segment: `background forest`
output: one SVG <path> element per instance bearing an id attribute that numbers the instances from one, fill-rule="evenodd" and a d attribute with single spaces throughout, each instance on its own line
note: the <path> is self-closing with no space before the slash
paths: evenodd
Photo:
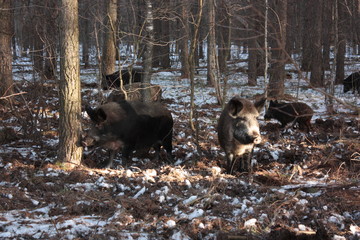
<path id="1" fill-rule="evenodd" d="M 360 0 L 354 0 L 140 0 L 106 0 L 102 1 L 80 0 L 0 0 L 0 177 L 0 238 L 7 239 L 354 239 L 360 238 L 360 190 L 359 186 L 360 152 L 359 92 L 343 93 L 343 79 L 360 68 Z M 90 122 L 84 110 L 85 105 L 97 106 L 106 100 L 112 90 L 104 90 L 104 76 L 122 69 L 142 68 L 142 82 L 159 85 L 162 90 L 161 102 L 171 110 L 174 120 L 173 152 L 176 163 L 170 164 L 152 160 L 153 153 L 136 155 L 131 167 L 123 168 L 120 153 L 116 160 L 117 166 L 113 169 L 97 169 L 98 163 L 108 155 L 103 149 L 84 149 L 77 144 Z M 235 94 L 253 101 L 265 95 L 269 99 L 304 102 L 313 108 L 312 131 L 308 134 L 292 128 L 281 129 L 277 121 L 265 122 L 262 113 L 259 119 L 263 141 L 254 151 L 252 161 L 255 165 L 253 179 L 241 171 L 230 175 L 224 172 L 224 155 L 218 143 L 216 125 L 224 104 Z M 148 99 L 150 92 L 142 91 L 142 99 Z"/>

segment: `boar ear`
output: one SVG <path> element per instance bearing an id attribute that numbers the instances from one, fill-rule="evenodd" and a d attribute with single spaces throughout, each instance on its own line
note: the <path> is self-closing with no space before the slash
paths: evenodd
<path id="1" fill-rule="evenodd" d="M 266 100 L 266 98 L 264 98 L 260 99 L 261 100 L 255 102 L 254 105 L 258 112 L 260 113 L 260 112 L 264 105 Z"/>
<path id="2" fill-rule="evenodd" d="M 94 110 L 89 106 L 85 106 L 85 110 L 89 116 L 92 121 L 96 122 L 96 111 Z"/>
<path id="3" fill-rule="evenodd" d="M 106 120 L 107 116 L 105 112 L 102 108 L 99 108 L 97 111 L 97 116 L 99 123 L 104 122 Z"/>
<path id="4" fill-rule="evenodd" d="M 239 112 L 243 109 L 243 103 L 237 99 L 231 99 L 228 104 L 229 108 L 229 115 L 232 117 L 236 117 Z"/>
<path id="5" fill-rule="evenodd" d="M 91 106 L 86 106 L 85 109 L 87 113 L 92 121 L 98 124 L 106 120 L 106 114 L 102 108 L 95 110 L 90 107 Z"/>

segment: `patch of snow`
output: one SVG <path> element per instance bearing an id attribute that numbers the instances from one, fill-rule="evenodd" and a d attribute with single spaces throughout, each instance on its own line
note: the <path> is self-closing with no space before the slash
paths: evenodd
<path id="1" fill-rule="evenodd" d="M 248 228 L 255 227 L 256 225 L 257 219 L 253 218 L 251 219 L 250 219 L 246 221 L 245 220 L 244 227 L 244 228 Z"/>

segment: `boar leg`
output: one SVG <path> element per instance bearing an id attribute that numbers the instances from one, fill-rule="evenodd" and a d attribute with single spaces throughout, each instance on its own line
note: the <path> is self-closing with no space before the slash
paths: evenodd
<path id="1" fill-rule="evenodd" d="M 251 161 L 253 154 L 254 148 L 252 148 L 250 153 L 248 153 L 246 157 L 247 159 L 247 170 L 249 174 L 252 174 L 253 170 L 252 164 Z"/>
<path id="2" fill-rule="evenodd" d="M 109 150 L 109 156 L 108 160 L 105 161 L 98 166 L 101 168 L 111 168 L 113 163 L 113 160 L 116 154 L 116 151 L 114 150 Z"/>
<path id="3" fill-rule="evenodd" d="M 155 155 L 154 160 L 157 161 L 159 160 L 160 156 L 160 152 L 161 144 L 158 142 L 154 144 L 153 147 L 155 151 Z"/>
<path id="4" fill-rule="evenodd" d="M 232 174 L 234 166 L 236 162 L 236 156 L 235 158 L 234 154 L 230 153 L 228 154 L 226 154 L 227 162 L 227 170 L 228 174 Z"/>
<path id="5" fill-rule="evenodd" d="M 131 160 L 132 160 L 131 156 L 132 152 L 133 154 L 134 148 L 128 145 L 126 145 L 123 147 L 122 154 L 122 163 L 125 167 L 130 161 Z"/>
<path id="6" fill-rule="evenodd" d="M 174 159 L 172 155 L 172 132 L 171 130 L 171 134 L 167 135 L 167 136 L 163 141 L 163 147 L 166 151 L 167 156 L 167 160 L 169 163 L 173 163 L 174 161 Z"/>

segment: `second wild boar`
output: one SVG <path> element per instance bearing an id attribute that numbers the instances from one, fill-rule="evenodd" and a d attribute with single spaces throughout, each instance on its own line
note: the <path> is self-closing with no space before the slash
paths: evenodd
<path id="1" fill-rule="evenodd" d="M 306 104 L 301 102 L 285 103 L 281 103 L 277 101 L 273 101 L 271 100 L 268 108 L 264 116 L 265 120 L 276 119 L 281 123 L 281 128 L 284 128 L 288 123 L 293 122 L 293 125 L 297 123 L 299 124 L 299 129 L 304 130 L 308 132 L 311 130 L 311 124 L 310 122 L 314 112 L 311 107 Z"/>
<path id="2" fill-rule="evenodd" d="M 83 145 L 87 146 L 96 145 L 100 145 L 110 150 L 110 158 L 101 166 L 107 168 L 112 166 L 114 156 L 120 150 L 122 150 L 122 156 L 123 164 L 126 164 L 131 159 L 132 151 L 146 149 L 154 147 L 156 160 L 159 156 L 161 145 L 167 151 L 167 160 L 172 162 L 172 145 L 173 119 L 170 111 L 159 103 L 150 102 L 146 103 L 138 101 L 122 101 L 120 102 L 113 102 L 107 103 L 95 109 L 87 106 L 86 111 L 94 125 L 92 127 L 83 141 Z"/>

